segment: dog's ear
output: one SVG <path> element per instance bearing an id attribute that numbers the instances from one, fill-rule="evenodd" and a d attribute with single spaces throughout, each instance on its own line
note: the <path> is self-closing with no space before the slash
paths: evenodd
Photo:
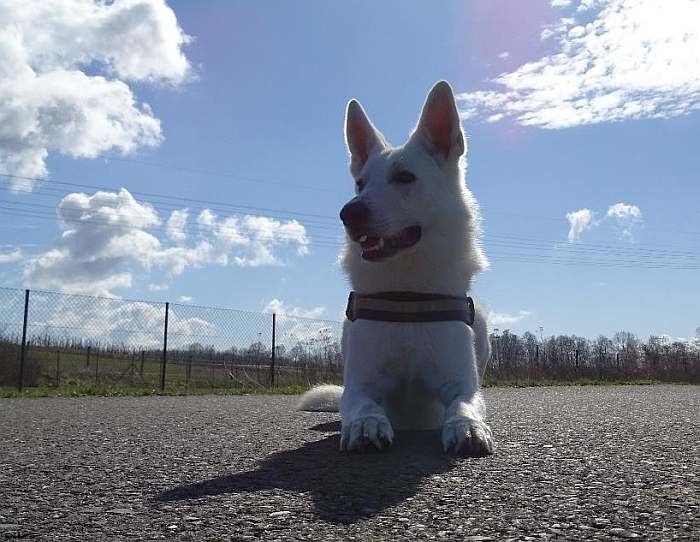
<path id="1" fill-rule="evenodd" d="M 357 176 L 371 154 L 377 150 L 384 148 L 386 144 L 383 136 L 372 124 L 359 102 L 352 98 L 347 106 L 345 122 L 345 137 L 347 146 L 351 156 L 351 172 Z"/>
<path id="2" fill-rule="evenodd" d="M 458 159 L 465 152 L 465 143 L 458 112 L 455 102 L 452 89 L 447 81 L 438 81 L 431 90 L 423 107 L 418 125 L 412 137 L 419 137 L 430 152 L 445 161 Z"/>

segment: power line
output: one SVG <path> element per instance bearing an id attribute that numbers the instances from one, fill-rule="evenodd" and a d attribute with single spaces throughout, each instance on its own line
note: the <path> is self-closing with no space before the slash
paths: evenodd
<path id="1" fill-rule="evenodd" d="M 690 270 L 700 269 L 700 265 L 693 265 L 683 262 L 656 261 L 648 259 L 631 259 L 569 258 L 536 254 L 529 254 L 502 252 L 497 252 L 490 255 L 490 260 L 511 263 L 517 263 L 567 265 L 594 265 L 598 267 L 635 268 L 654 269 L 667 269 Z M 13 216 L 28 217 L 54 221 L 55 217 L 44 214 L 28 211 L 9 211 Z M 312 246 L 337 249 L 343 244 L 326 241 L 315 241 L 311 239 Z M 67 222 L 86 223 L 100 223 L 109 225 L 118 230 L 121 226 L 104 221 L 98 221 L 94 219 L 81 220 L 68 218 Z M 295 238 L 288 236 L 281 236 L 277 239 L 292 240 Z M 130 226 L 123 226 L 124 229 L 141 229 Z M 153 229 L 166 230 L 162 225 Z"/>
<path id="2" fill-rule="evenodd" d="M 697 260 L 698 256 L 694 253 L 677 251 L 655 250 L 638 247 L 633 248 L 591 244 L 571 245 L 531 239 L 511 236 L 499 236 L 494 234 L 485 238 L 489 245 L 522 250 L 527 249 L 531 251 L 555 250 L 564 255 L 586 255 L 590 254 L 611 255 L 623 257 L 627 255 L 642 259 L 656 258 Z M 44 205 L 33 202 L 1 201 L 7 205 L 2 208 L 8 211 L 23 212 L 23 216 L 55 219 L 55 207 L 50 205 Z M 76 210 L 74 217 L 70 214 L 72 210 L 64 209 L 61 214 L 65 222 L 102 224 L 125 229 L 133 228 L 140 229 L 140 227 L 125 225 L 115 225 L 113 222 L 94 218 L 83 218 L 82 210 Z M 314 233 L 314 237 L 335 242 L 339 247 L 342 243 L 343 233 L 341 228 L 318 226 L 310 226 L 311 231 L 315 229 L 331 234 Z M 172 231 L 165 225 L 154 225 L 149 228 L 165 231 Z M 173 210 L 172 206 L 167 207 L 157 203 L 153 209 L 164 210 Z M 190 231 L 189 226 L 177 228 L 183 232 Z M 43 213 L 34 209 L 46 209 Z"/>
<path id="3" fill-rule="evenodd" d="M 240 182 L 268 185 L 272 185 L 291 188 L 323 192 L 329 192 L 334 191 L 330 188 L 325 188 L 316 186 L 293 183 L 275 179 L 267 179 L 242 175 L 234 173 L 214 171 L 201 168 L 188 167 L 136 159 L 131 159 L 123 157 L 111 156 L 104 159 L 108 162 L 113 161 L 134 164 L 154 168 L 164 169 L 214 177 L 224 178 Z M 24 180 L 35 180 L 30 178 Z"/>
<path id="4" fill-rule="evenodd" d="M 653 265 L 668 268 L 669 264 L 690 265 L 697 261 L 698 255 L 692 252 L 642 247 L 628 247 L 578 242 L 572 245 L 557 241 L 507 235 L 491 234 L 484 237 L 488 244 L 507 249 L 517 249 L 526 253 L 501 252 L 490 255 L 492 260 L 505 257 L 514 262 L 524 262 L 523 258 L 529 258 L 526 263 L 558 263 L 575 265 L 581 263 L 645 266 Z M 268 213 L 278 213 L 273 218 L 294 219 L 288 215 L 311 217 L 304 219 L 304 227 L 331 234 L 314 233 L 312 241 L 315 246 L 340 248 L 343 244 L 343 230 L 339 226 L 335 217 L 275 209 L 238 205 L 160 194 L 134 192 L 133 194 L 148 198 L 176 200 L 180 205 L 174 203 L 144 200 L 155 209 L 165 212 L 182 209 L 182 203 L 206 204 L 208 209 L 223 213 L 233 209 L 239 215 L 246 211 L 262 211 Z M 13 207 L 0 207 L 13 216 L 51 220 L 56 220 L 55 206 L 43 205 L 32 202 L 0 201 Z M 62 218 L 66 223 L 101 224 L 124 229 L 147 229 L 126 225 L 116 225 L 112 222 L 79 216 L 71 217 L 64 209 Z M 116 189 L 102 186 L 18 176 L 0 173 L 3 177 L 29 179 L 61 185 L 112 191 Z M 173 230 L 165 225 L 154 225 L 147 228 L 168 232 Z M 614 256 L 605 260 L 582 259 L 581 256 Z M 60 189 L 42 185 L 39 189 L 64 194 Z M 190 226 L 175 229 L 183 233 L 191 232 Z M 542 250 L 556 250 L 558 254 L 543 254 Z M 52 213 L 36 211 L 35 208 L 47 209 Z M 333 220 L 333 225 L 327 222 L 313 219 Z"/>
<path id="5" fill-rule="evenodd" d="M 252 206 L 237 204 L 229 204 L 208 200 L 154 193 L 134 191 L 129 191 L 132 195 L 141 196 L 147 198 L 154 198 L 170 200 L 186 203 L 193 203 L 201 205 L 214 206 L 243 210 L 284 213 L 304 217 L 308 217 L 326 220 L 338 220 L 335 216 L 281 210 L 269 208 Z M 58 185 L 97 190 L 117 192 L 119 188 L 96 185 L 30 177 L 20 176 L 0 172 L 0 177 L 14 178 Z"/>
<path id="6" fill-rule="evenodd" d="M 530 252 L 556 251 L 558 256 L 566 256 L 597 255 L 624 257 L 630 256 L 639 259 L 651 259 L 658 258 L 697 261 L 698 255 L 685 251 L 652 250 L 640 247 L 632 248 L 590 244 L 572 245 L 512 236 L 499 236 L 494 234 L 485 238 L 490 246 L 526 250 Z M 8 202 L 0 200 L 0 203 L 6 204 L 3 209 L 10 211 L 23 212 L 26 217 L 41 217 L 55 219 L 55 207 L 51 205 L 44 205 L 33 202 Z M 63 209 L 61 216 L 65 222 L 88 224 L 102 224 L 125 229 L 133 228 L 141 230 L 141 226 L 117 225 L 110 221 L 93 218 L 84 218 L 82 210 Z M 313 234 L 314 238 L 333 242 L 338 246 L 342 246 L 343 236 L 343 230 L 339 227 L 312 226 L 308 229 L 319 230 Z M 180 208 L 160 204 L 155 204 L 153 209 L 169 211 Z M 149 228 L 164 231 L 173 231 L 166 225 L 151 225 Z M 184 233 L 190 231 L 194 224 L 175 229 Z M 35 209 L 46 209 L 43 212 Z"/>

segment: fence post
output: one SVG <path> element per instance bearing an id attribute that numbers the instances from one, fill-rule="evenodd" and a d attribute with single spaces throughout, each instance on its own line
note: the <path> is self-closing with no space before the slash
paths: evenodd
<path id="1" fill-rule="evenodd" d="M 60 350 L 56 350 L 56 387 L 60 387 Z"/>
<path id="2" fill-rule="evenodd" d="M 272 347 L 271 354 L 270 377 L 270 383 L 271 387 L 275 387 L 275 373 L 276 339 L 276 313 L 272 313 Z"/>
<path id="3" fill-rule="evenodd" d="M 169 302 L 166 302 L 165 307 L 165 319 L 164 323 L 163 346 L 162 364 L 161 373 L 161 391 L 163 391 L 165 387 L 166 368 L 167 358 L 167 346 L 168 330 L 169 308 Z"/>
<path id="4" fill-rule="evenodd" d="M 97 386 L 99 382 L 99 349 L 96 353 L 95 358 L 95 385 Z"/>
<path id="5" fill-rule="evenodd" d="M 86 364 L 86 368 L 89 368 L 90 364 L 90 359 L 91 347 L 92 346 L 88 345 L 87 350 Z"/>
<path id="6" fill-rule="evenodd" d="M 140 372 L 139 372 L 141 380 L 143 381 L 143 376 L 145 357 L 145 351 L 143 350 L 141 350 L 140 363 Z"/>
<path id="7" fill-rule="evenodd" d="M 23 379 L 26 345 L 27 322 L 28 318 L 29 294 L 31 290 L 27 289 L 25 291 L 25 299 L 24 310 L 23 323 L 22 340 L 20 354 L 20 364 L 18 380 L 18 389 L 21 393 L 23 386 Z"/>

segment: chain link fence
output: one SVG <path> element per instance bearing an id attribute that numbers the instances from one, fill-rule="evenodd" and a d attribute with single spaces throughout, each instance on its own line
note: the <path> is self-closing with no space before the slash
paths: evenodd
<path id="1" fill-rule="evenodd" d="M 60 294 L 54 292 L 0 288 L 0 386 L 13 387 L 96 385 L 100 387 L 193 390 L 246 390 L 293 386 L 309 386 L 321 382 L 340 383 L 342 379 L 341 322 L 200 306 Z M 690 341 L 670 341 L 652 336 L 645 344 L 629 333 L 619 332 L 611 339 L 602 336 L 593 341 L 573 336 L 550 337 L 539 342 L 531 332 L 519 337 L 505 330 L 501 335 L 491 334 L 492 355 L 486 374 L 493 380 L 526 379 L 568 380 L 584 378 L 600 380 L 628 380 L 647 379 L 669 381 L 700 382 L 700 336 Z"/>
<path id="2" fill-rule="evenodd" d="M 134 387 L 154 389 L 246 389 L 301 385 L 306 386 L 320 382 L 339 382 L 342 378 L 342 361 L 340 350 L 342 323 L 282 315 L 189 305 L 59 294 L 54 292 L 0 288 L 0 385 L 17 387 L 94 385 L 104 387 Z"/>

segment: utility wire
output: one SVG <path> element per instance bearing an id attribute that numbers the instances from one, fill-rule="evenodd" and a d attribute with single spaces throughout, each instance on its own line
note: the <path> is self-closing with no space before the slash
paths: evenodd
<path id="1" fill-rule="evenodd" d="M 692 270 L 700 269 L 700 263 L 694 265 L 690 263 L 669 261 L 657 261 L 650 259 L 626 259 L 612 258 L 602 259 L 598 258 L 564 257 L 557 255 L 528 254 L 507 252 L 494 252 L 488 257 L 492 261 L 519 263 L 531 263 L 571 265 L 592 265 L 603 267 Z M 14 216 L 27 217 L 48 220 L 55 220 L 55 217 L 44 214 L 26 211 L 12 211 L 8 212 Z M 78 220 L 69 218 L 64 220 L 77 223 L 102 223 L 118 229 L 142 229 L 129 226 L 116 225 L 105 221 L 100 221 L 93 219 Z M 315 241 L 311 238 L 311 244 L 318 247 L 338 249 L 343 244 L 324 241 Z M 278 236 L 279 240 L 292 240 L 296 238 L 289 236 Z M 157 226 L 152 229 L 166 230 L 164 226 Z M 0 209 L 4 208 L 0 204 Z"/>
<path id="2" fill-rule="evenodd" d="M 526 250 L 527 254 L 506 252 L 490 255 L 492 260 L 499 257 L 510 257 L 512 261 L 518 261 L 522 258 L 529 258 L 528 263 L 562 263 L 573 264 L 590 262 L 596 264 L 604 263 L 619 265 L 659 265 L 667 268 L 670 264 L 689 265 L 692 270 L 699 256 L 693 252 L 642 247 L 628 247 L 578 242 L 572 245 L 557 241 L 507 235 L 490 234 L 485 236 L 486 243 L 506 249 Z M 290 215 L 308 217 L 304 222 L 305 228 L 330 234 L 314 233 L 312 241 L 313 245 L 338 248 L 343 245 L 343 232 L 337 223 L 337 217 L 250 206 L 229 204 L 162 194 L 133 192 L 141 197 L 172 200 L 180 203 L 146 201 L 155 209 L 165 213 L 182 209 L 181 204 L 188 203 L 205 204 L 211 211 L 224 212 L 235 210 L 235 214 L 241 214 L 245 211 L 262 211 L 268 213 L 278 213 L 272 218 L 293 219 Z M 32 202 L 0 201 L 0 208 L 12 216 L 56 220 L 55 207 Z M 109 221 L 82 217 L 82 211 L 76 210 L 81 216 L 70 216 L 70 211 L 63 209 L 62 218 L 65 223 L 104 224 L 115 228 L 160 230 L 166 232 L 175 231 L 184 233 L 192 231 L 189 226 L 181 228 L 170 228 L 166 225 L 156 225 L 145 228 L 126 225 L 116 225 Z M 24 179 L 69 186 L 101 190 L 116 190 L 109 187 L 18 176 L 0 172 L 0 177 Z M 582 256 L 613 256 L 617 258 L 603 260 L 581 259 Z M 43 184 L 39 189 L 64 194 L 62 190 Z M 543 250 L 560 252 L 553 254 L 541 254 Z M 52 211 L 43 213 L 35 210 L 41 208 Z M 287 239 L 283 236 L 277 239 Z"/>

